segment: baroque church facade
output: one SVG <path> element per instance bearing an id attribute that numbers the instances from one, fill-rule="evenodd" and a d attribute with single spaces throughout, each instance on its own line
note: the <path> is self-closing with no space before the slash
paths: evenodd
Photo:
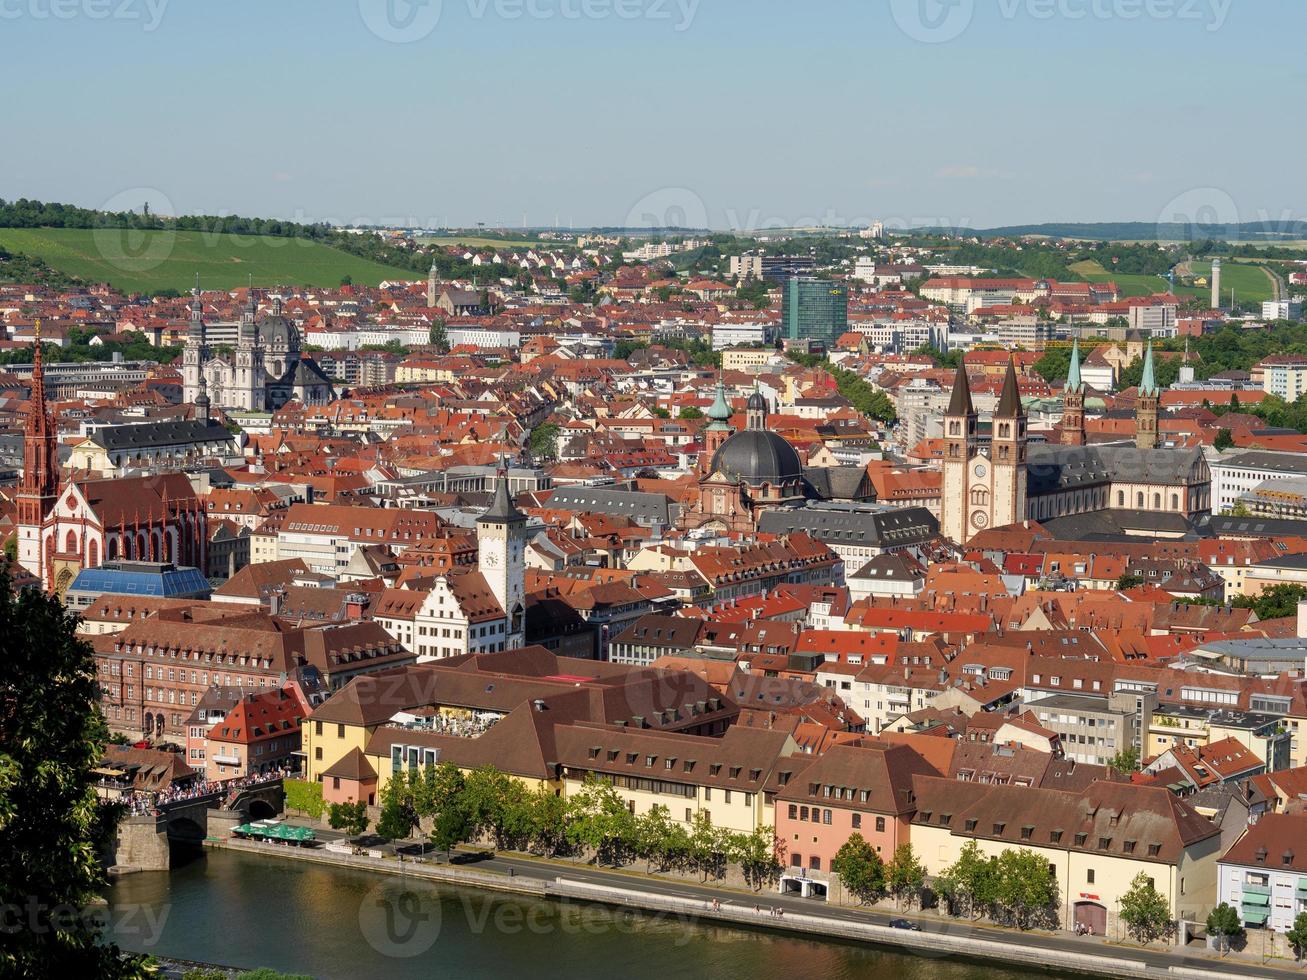
<path id="1" fill-rule="evenodd" d="M 1076 340 L 1063 393 L 1063 419 L 1059 444 L 1031 444 L 1014 365 L 1010 360 L 987 444 L 981 437 L 978 415 L 973 405 L 964 361 L 960 364 L 944 423 L 945 450 L 942 465 L 941 535 L 961 545 L 983 530 L 1028 521 L 1073 523 L 1076 531 L 1093 534 L 1145 533 L 1176 538 L 1193 532 L 1193 522 L 1211 511 L 1211 475 L 1202 449 L 1161 449 L 1159 421 L 1161 391 L 1156 382 L 1151 343 L 1147 350 L 1136 405 L 1136 437 L 1133 444 L 1087 444 L 1084 413 L 1085 387 L 1081 379 L 1079 348 Z"/>
<path id="2" fill-rule="evenodd" d="M 257 301 L 252 290 L 237 329 L 237 343 L 230 353 L 220 352 L 209 345 L 198 284 L 192 291 L 189 333 L 183 353 L 183 399 L 196 404 L 203 396 L 214 406 L 226 409 L 262 412 L 275 410 L 295 399 L 307 406 L 327 404 L 336 397 L 332 383 L 312 359 L 302 356 L 300 333 L 294 323 L 282 315 L 280 299 L 273 299 L 271 314 L 259 319 Z"/>

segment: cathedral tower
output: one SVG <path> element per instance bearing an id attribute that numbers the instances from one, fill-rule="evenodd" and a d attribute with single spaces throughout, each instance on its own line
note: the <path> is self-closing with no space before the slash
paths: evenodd
<path id="1" fill-rule="evenodd" d="M 991 526 L 1006 526 L 1026 520 L 1027 482 L 1028 473 L 1027 462 L 1027 416 L 1021 400 L 1014 359 L 1010 358 L 1003 386 L 993 419 L 992 460 L 994 469 Z"/>
<path id="2" fill-rule="evenodd" d="M 942 466 L 943 472 L 941 533 L 950 540 L 961 543 L 968 537 L 968 493 L 969 473 L 973 459 L 977 454 L 977 438 L 978 418 L 972 402 L 965 362 L 963 358 L 959 363 L 950 401 L 944 420 L 945 454 Z"/>
<path id="3" fill-rule="evenodd" d="M 1157 449 L 1159 442 L 1159 420 L 1160 390 L 1155 379 L 1155 375 L 1152 343 L 1150 339 L 1145 354 L 1143 372 L 1138 391 L 1136 414 L 1136 446 L 1140 449 Z"/>
<path id="4" fill-rule="evenodd" d="M 1084 407 L 1085 403 L 1085 391 L 1080 372 L 1080 355 L 1077 335 L 1073 342 L 1073 347 L 1067 379 L 1063 393 L 1063 415 L 1061 425 L 1061 440 L 1064 445 L 1073 446 L 1084 446 L 1086 441 Z"/>

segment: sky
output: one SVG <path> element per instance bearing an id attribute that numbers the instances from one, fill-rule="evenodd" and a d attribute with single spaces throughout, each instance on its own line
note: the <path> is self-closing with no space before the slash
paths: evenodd
<path id="1" fill-rule="evenodd" d="M 1307 134 L 1299 108 L 1307 83 L 1307 4 L 1299 0 L 420 0 L 0 0 L 1 198 L 25 197 L 119 210 L 149 201 L 156 212 L 238 214 L 333 222 L 464 227 L 687 225 L 746 231 L 810 225 L 988 227 L 1039 222 L 1307 219 Z"/>

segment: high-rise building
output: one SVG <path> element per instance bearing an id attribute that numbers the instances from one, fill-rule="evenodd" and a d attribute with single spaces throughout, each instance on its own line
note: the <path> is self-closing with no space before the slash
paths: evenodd
<path id="1" fill-rule="evenodd" d="M 827 350 L 833 348 L 835 341 L 847 331 L 847 288 L 839 282 L 808 277 L 795 277 L 786 281 L 783 305 L 783 336 L 790 340 L 805 340 L 820 344 Z"/>

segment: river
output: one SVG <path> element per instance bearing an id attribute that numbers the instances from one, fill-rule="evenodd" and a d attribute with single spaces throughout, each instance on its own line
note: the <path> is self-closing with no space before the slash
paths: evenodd
<path id="1" fill-rule="evenodd" d="M 264 966 L 328 980 L 359 978 L 519 978 L 533 980 L 586 977 L 626 980 L 711 977 L 715 980 L 820 977 L 824 980 L 881 977 L 897 980 L 1035 980 L 1054 976 L 895 953 L 871 947 L 812 941 L 757 931 L 698 924 L 663 914 L 640 914 L 596 905 L 550 902 L 413 882 L 364 872 L 229 851 L 210 851 L 169 873 L 138 873 L 111 884 L 105 916 L 109 935 L 127 950 L 249 968 Z"/>

